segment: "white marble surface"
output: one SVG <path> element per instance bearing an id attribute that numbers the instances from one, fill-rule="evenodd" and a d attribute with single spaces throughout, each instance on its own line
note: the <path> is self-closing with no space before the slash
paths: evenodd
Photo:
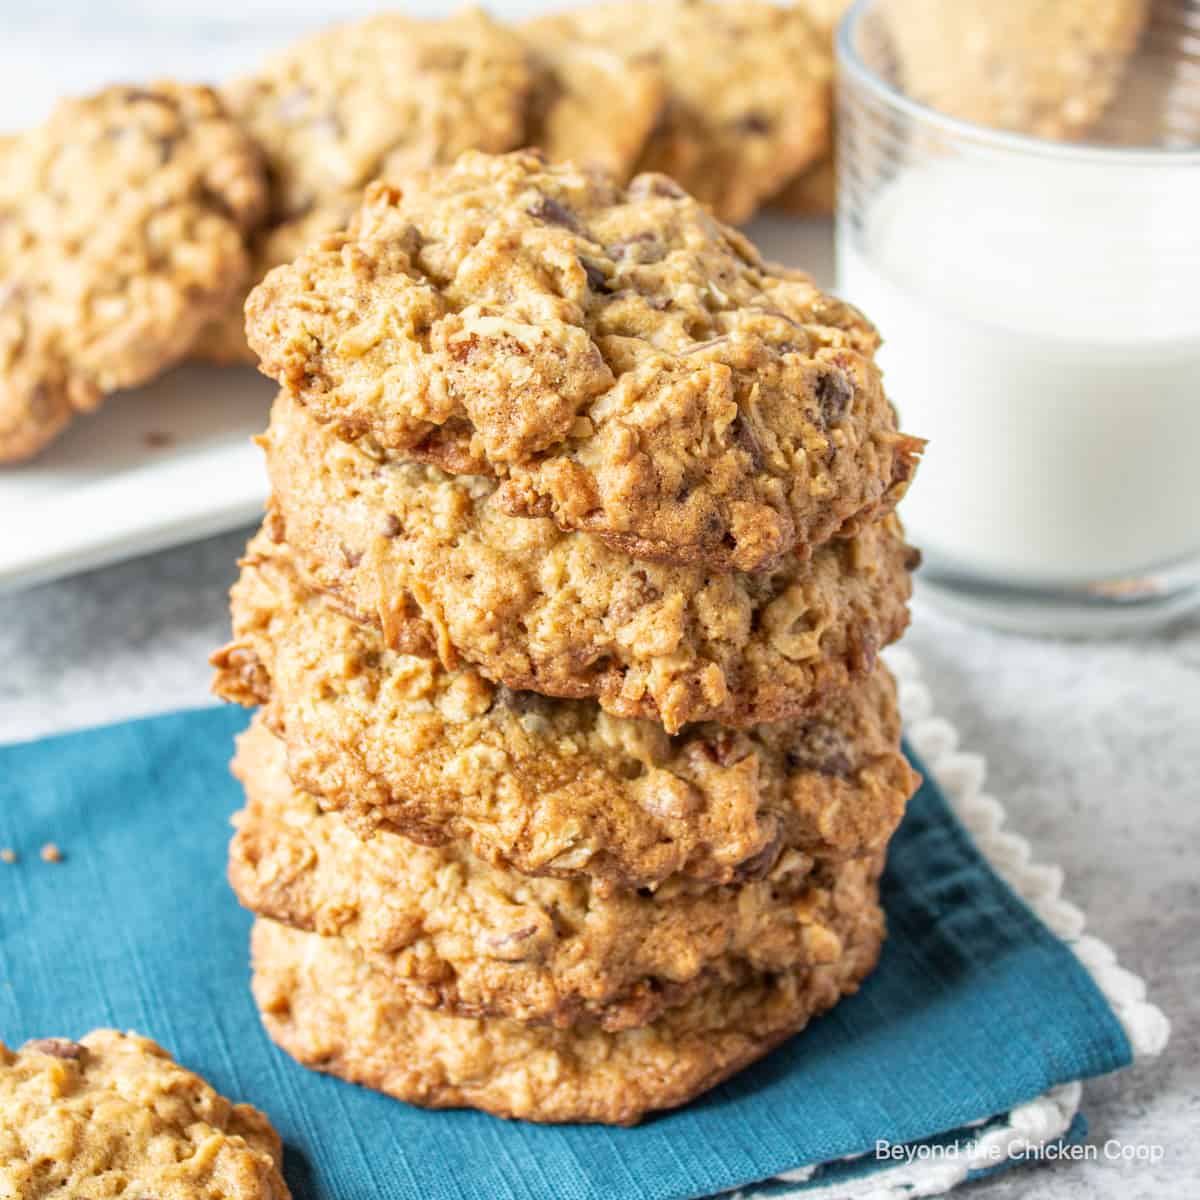
<path id="1" fill-rule="evenodd" d="M 1024 1168 L 972 1185 L 963 1194 L 1000 1200 L 1035 1194 L 1048 1200 L 1156 1200 L 1197 1195 L 1200 1185 L 1200 885 L 1195 854 L 1200 817 L 1200 618 L 1149 640 L 1087 644 L 1041 642 L 966 628 L 920 605 L 909 643 L 922 661 L 941 711 L 960 726 L 966 746 L 989 756 L 992 788 L 1007 803 L 1014 828 L 1032 838 L 1038 858 L 1063 864 L 1069 897 L 1088 911 L 1090 929 L 1115 947 L 1125 965 L 1141 974 L 1175 1026 L 1165 1059 L 1086 1086 L 1085 1101 L 1092 1141 L 1164 1146 L 1165 1158 L 1157 1168 L 1105 1161 Z M 225 595 L 245 533 L 239 532 L 12 596 L 0 596 L 0 742 L 207 701 L 207 655 L 226 635 Z M 17 128 L 41 117 L 56 95 L 116 79 L 177 73 L 218 79 L 251 63 L 294 30 L 373 5 L 299 0 L 211 0 L 203 4 L 121 0 L 22 5 L 6 0 L 0 10 L 0 127 Z M 503 8 L 527 10 L 540 6 L 516 0 Z M 433 12 L 448 6 L 425 2 L 410 7 Z"/>

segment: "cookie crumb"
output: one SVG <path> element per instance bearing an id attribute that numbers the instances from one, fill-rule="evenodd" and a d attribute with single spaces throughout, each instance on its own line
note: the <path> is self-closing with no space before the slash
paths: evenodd
<path id="1" fill-rule="evenodd" d="M 6 847 L 0 849 L 0 862 L 11 865 L 18 861 L 18 855 L 13 849 Z"/>
<path id="2" fill-rule="evenodd" d="M 170 446 L 174 443 L 174 438 L 172 434 L 160 431 L 150 431 L 145 434 L 143 439 L 146 446 L 150 448 L 165 448 Z"/>
<path id="3" fill-rule="evenodd" d="M 42 860 L 48 863 L 59 863 L 63 861 L 64 857 L 59 847 L 54 842 L 48 842 L 40 849 L 40 856 Z"/>

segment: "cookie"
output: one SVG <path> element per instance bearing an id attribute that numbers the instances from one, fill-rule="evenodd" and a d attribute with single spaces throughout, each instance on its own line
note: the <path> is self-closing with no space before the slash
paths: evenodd
<path id="1" fill-rule="evenodd" d="M 784 8 L 757 0 L 717 3 L 705 0 L 621 0 L 616 3 L 585 7 L 535 23 L 579 44 L 591 44 L 656 63 L 667 81 L 668 95 L 665 110 L 641 157 L 639 169 L 669 174 L 724 220 L 735 223 L 750 219 L 758 205 L 814 159 L 827 132 L 828 112 L 825 98 L 832 67 L 827 47 L 802 7 Z"/>
<path id="2" fill-rule="evenodd" d="M 247 302 L 247 334 L 264 370 L 344 436 L 369 434 L 388 457 L 418 458 L 455 473 L 490 474 L 503 480 L 496 501 L 516 516 L 550 516 L 560 528 L 595 533 L 626 554 L 723 570 L 766 570 L 794 549 L 806 549 L 888 512 L 905 491 L 921 444 L 900 434 L 872 357 L 878 335 L 856 310 L 820 292 L 806 275 L 766 265 L 748 243 L 662 176 L 640 176 L 625 190 L 608 179 L 522 153 L 508 156 L 464 155 L 454 166 L 408 175 L 403 189 L 374 185 L 351 228 L 268 275 Z"/>
<path id="3" fill-rule="evenodd" d="M 0 1043 L 0 1195 L 27 1200 L 56 1197 L 169 1197 L 173 1200 L 288 1200 L 290 1193 L 281 1175 L 281 1141 L 265 1116 L 250 1105 L 230 1103 L 199 1077 L 176 1063 L 166 1051 L 145 1037 L 98 1029 L 77 1042 L 62 1038 L 39 1038 L 14 1051 Z"/>
<path id="4" fill-rule="evenodd" d="M 997 128 L 1057 140 L 1082 138 L 1099 118 L 1115 92 L 1146 21 L 1147 0 L 1009 0 L 1001 6 L 985 0 L 934 0 L 920 5 L 891 5 L 881 10 L 904 92 L 915 100 L 957 118 Z"/>
<path id="5" fill-rule="evenodd" d="M 495 482 L 386 459 L 368 437 L 349 443 L 312 419 L 293 398 L 278 396 L 264 443 L 276 501 L 270 528 L 288 539 L 306 575 L 364 621 L 376 621 L 390 646 L 439 656 L 447 666 L 473 662 L 488 677 L 511 687 L 567 698 L 594 697 L 615 716 L 654 718 L 673 733 L 690 721 L 713 720 L 740 726 L 795 717 L 816 709 L 826 695 L 870 673 L 878 650 L 901 635 L 908 621 L 909 572 L 918 560 L 893 517 L 820 547 L 807 562 L 789 554 L 775 570 L 751 575 L 632 560 L 594 535 L 561 532 L 550 519 L 510 518 L 498 502 Z"/>
<path id="6" fill-rule="evenodd" d="M 283 746 L 259 718 L 240 739 L 233 769 L 246 788 L 247 808 L 234 819 L 237 831 L 230 848 L 229 880 L 246 908 L 295 928 L 345 939 L 414 1001 L 462 1016 L 498 1016 L 564 1027 L 586 1021 L 614 1030 L 646 1023 L 708 985 L 739 983 L 752 974 L 796 968 L 813 957 L 813 923 L 828 905 L 830 884 L 844 859 L 844 846 L 784 850 L 759 873 L 733 886 L 712 887 L 679 876 L 643 891 L 605 888 L 588 879 L 533 878 L 494 867 L 458 842 L 431 849 L 387 831 L 364 843 L 337 814 L 322 812 L 316 800 L 293 786 L 286 772 Z M 881 847 L 895 824 L 904 789 L 895 787 L 895 809 L 858 813 L 861 842 Z M 864 837 L 871 818 L 882 824 Z M 897 764 L 897 783 L 906 774 Z"/>
<path id="7" fill-rule="evenodd" d="M 348 224 L 360 201 L 360 191 L 350 190 L 328 196 L 315 205 L 305 214 L 262 229 L 250 241 L 250 272 L 247 282 L 226 305 L 221 314 L 204 328 L 190 349 L 190 358 L 220 365 L 257 365 L 257 358 L 246 342 L 244 305 L 249 291 L 273 268 L 291 261 L 311 245 Z"/>
<path id="8" fill-rule="evenodd" d="M 267 723 L 287 740 L 290 776 L 369 835 L 382 826 L 432 846 L 463 838 L 479 856 L 529 874 L 584 875 L 625 887 L 652 886 L 674 874 L 721 883 L 764 873 L 787 846 L 824 858 L 860 856 L 882 846 L 899 820 L 915 778 L 901 755 L 893 686 L 884 669 L 802 721 L 759 726 L 740 733 L 708 724 L 695 725 L 673 738 L 654 722 L 612 719 L 595 702 L 555 700 L 490 684 L 475 670 L 447 671 L 434 660 L 388 651 L 376 630 L 352 620 L 296 578 L 287 551 L 261 536 L 253 542 L 232 596 L 235 641 L 216 655 L 218 693 L 236 702 L 265 704 Z"/>
<path id="9" fill-rule="evenodd" d="M 468 147 L 493 152 L 516 148 L 523 140 L 526 103 L 534 75 L 523 40 L 478 9 L 465 9 L 445 19 L 424 20 L 391 11 L 325 30 L 295 43 L 252 76 L 230 84 L 224 91 L 231 108 L 265 151 L 271 172 L 275 222 L 303 215 L 340 191 L 360 188 L 372 179 L 451 160 Z"/>
<path id="10" fill-rule="evenodd" d="M 645 1026 L 611 1032 L 592 1024 L 561 1029 L 500 1018 L 464 1018 L 412 1003 L 404 989 L 373 968 L 344 941 L 296 931 L 261 918 L 255 925 L 252 940 L 254 994 L 269 1036 L 301 1063 L 425 1107 L 473 1107 L 504 1117 L 543 1122 L 597 1122 L 631 1125 L 652 1111 L 681 1105 L 758 1059 L 857 987 L 877 961 L 884 930 L 872 865 L 860 861 L 846 865 L 833 884 L 827 915 L 813 921 L 809 936 L 820 954 L 797 970 L 751 977 L 739 984 L 706 988 Z"/>
<path id="11" fill-rule="evenodd" d="M 665 108 L 668 92 L 663 72 L 655 61 L 622 53 L 616 49 L 578 39 L 559 22 L 541 20 L 528 23 L 523 30 L 534 62 L 535 82 L 530 97 L 524 141 L 554 160 L 568 160 L 586 168 L 605 171 L 622 180 L 629 177 Z"/>
<path id="12" fill-rule="evenodd" d="M 205 322 L 222 310 L 245 283 L 249 265 L 243 240 L 266 213 L 266 183 L 258 152 L 227 116 L 210 88 L 164 83 L 145 88 L 110 87 L 90 97 L 62 102 L 45 124 L 0 146 L 0 463 L 37 454 L 77 413 L 94 409 L 109 392 L 143 383 L 183 357 Z"/>

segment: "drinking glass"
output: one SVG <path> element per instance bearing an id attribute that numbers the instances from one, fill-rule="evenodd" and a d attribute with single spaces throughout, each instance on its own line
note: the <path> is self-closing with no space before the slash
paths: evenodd
<path id="1" fill-rule="evenodd" d="M 837 266 L 839 293 L 866 311 L 885 339 L 878 359 L 906 430 L 929 440 L 925 460 L 900 510 L 913 541 L 923 549 L 926 592 L 970 617 L 1029 631 L 1081 635 L 1144 628 L 1200 603 L 1200 0 L 857 0 L 839 29 Z"/>

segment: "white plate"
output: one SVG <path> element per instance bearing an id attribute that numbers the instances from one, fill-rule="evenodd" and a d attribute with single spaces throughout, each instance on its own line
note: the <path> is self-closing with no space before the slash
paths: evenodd
<path id="1" fill-rule="evenodd" d="M 109 398 L 97 413 L 79 419 L 46 452 L 31 462 L 0 468 L 0 590 L 26 586 L 218 532 L 254 520 L 262 510 L 267 488 L 260 452 L 249 439 L 263 430 L 275 386 L 251 369 L 189 365 L 176 369 L 147 386 Z"/>
<path id="2" fill-rule="evenodd" d="M 31 462 L 0 469 L 0 591 L 23 587 L 199 538 L 254 521 L 261 512 L 268 491 L 260 453 L 250 439 L 264 428 L 275 385 L 251 369 L 186 365 L 139 389 L 111 397 L 95 414 L 81 418 L 42 455 Z M 827 287 L 833 274 L 830 222 L 762 218 L 747 231 L 769 257 L 802 265 Z"/>

